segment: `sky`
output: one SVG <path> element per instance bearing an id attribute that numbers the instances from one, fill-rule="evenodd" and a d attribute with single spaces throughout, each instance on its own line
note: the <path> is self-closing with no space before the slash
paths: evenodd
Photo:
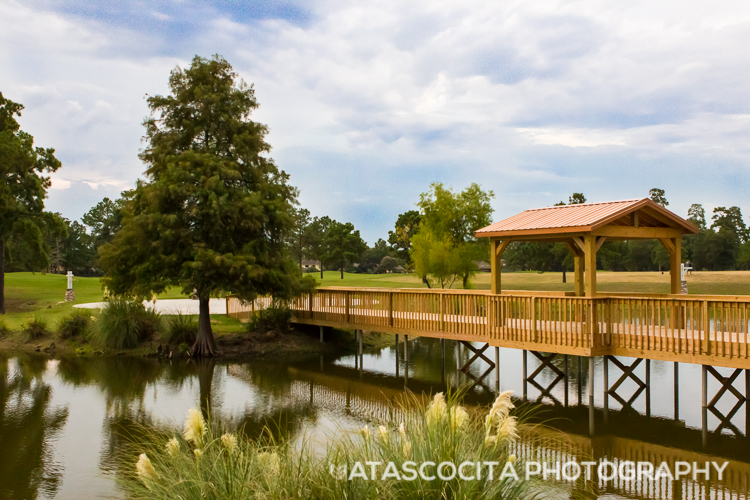
<path id="1" fill-rule="evenodd" d="M 251 119 L 268 125 L 272 157 L 300 190 L 299 202 L 313 214 L 353 223 L 369 244 L 387 236 L 399 213 L 412 209 L 433 181 L 461 190 L 475 181 L 495 194 L 492 204 L 496 221 L 526 209 L 551 205 L 581 191 L 590 202 L 643 198 L 654 187 L 665 189 L 670 209 L 684 217 L 691 203 L 702 203 L 709 217 L 713 207 L 736 205 L 750 213 L 750 78 L 750 2 L 744 1 L 486 1 L 259 1 L 157 0 L 152 1 L 0 0 L 0 93 L 26 107 L 19 122 L 39 146 L 54 147 L 63 167 L 54 176 L 46 207 L 75 221 L 102 199 L 132 188 L 146 167 L 138 160 L 148 95 L 167 94 L 170 70 L 188 65 L 194 56 L 223 55 L 246 82 L 254 85 L 260 106 Z"/>

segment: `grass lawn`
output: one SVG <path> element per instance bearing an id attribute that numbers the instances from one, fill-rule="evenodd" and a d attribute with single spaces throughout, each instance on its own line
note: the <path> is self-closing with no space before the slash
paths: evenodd
<path id="1" fill-rule="evenodd" d="M 670 293 L 670 277 L 668 272 L 617 272 L 597 271 L 597 290 L 602 292 Z M 689 293 L 696 294 L 737 295 L 750 295 L 750 271 L 727 271 L 715 272 L 703 271 L 694 273 L 687 277 Z M 321 286 L 404 288 L 426 288 L 414 274 L 389 274 L 373 275 L 344 273 L 344 280 L 340 279 L 340 272 L 326 271 L 321 282 L 319 274 L 315 275 Z M 542 273 L 532 272 L 509 272 L 502 275 L 503 290 L 574 291 L 573 273 L 567 273 L 567 283 L 562 283 L 562 273 L 551 272 Z M 490 289 L 490 273 L 479 273 L 472 279 L 472 289 Z M 461 288 L 461 282 L 454 284 L 453 288 Z"/>
<path id="2" fill-rule="evenodd" d="M 73 277 L 73 288 L 75 292 L 75 302 L 64 302 L 67 283 L 67 276 L 54 274 L 28 273 L 23 273 L 6 273 L 5 278 L 5 299 L 6 315 L 0 318 L 11 330 L 20 330 L 23 324 L 35 316 L 46 321 L 50 328 L 55 328 L 59 319 L 69 313 L 73 304 L 79 303 L 98 302 L 103 301 L 103 292 L 100 278 Z M 179 289 L 171 289 L 158 297 L 164 299 L 185 298 Z"/>

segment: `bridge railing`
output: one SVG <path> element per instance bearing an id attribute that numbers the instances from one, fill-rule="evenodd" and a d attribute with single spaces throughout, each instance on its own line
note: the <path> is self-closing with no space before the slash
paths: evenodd
<path id="1" fill-rule="evenodd" d="M 662 360 L 674 356 L 702 356 L 701 363 L 716 359 L 739 361 L 725 365 L 743 367 L 750 359 L 748 328 L 750 321 L 750 297 L 724 296 L 633 295 L 611 294 L 591 298 L 570 296 L 562 293 L 535 292 L 491 294 L 484 291 L 452 291 L 413 289 L 331 288 L 318 288 L 315 294 L 295 299 L 290 305 L 298 322 L 350 328 L 359 328 L 492 343 L 496 345 L 560 352 L 576 352 L 586 355 L 609 354 L 644 357 L 643 353 L 660 354 Z M 261 298 L 250 304 L 230 296 L 227 300 L 227 314 L 244 320 L 255 311 L 268 305 L 268 298 Z"/>

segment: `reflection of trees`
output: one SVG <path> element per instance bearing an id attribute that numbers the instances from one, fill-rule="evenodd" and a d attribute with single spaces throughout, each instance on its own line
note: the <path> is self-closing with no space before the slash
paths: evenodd
<path id="1" fill-rule="evenodd" d="M 55 496 L 61 481 L 62 471 L 52 463 L 52 451 L 50 442 L 66 423 L 69 411 L 65 408 L 51 408 L 52 392 L 50 386 L 44 383 L 42 376 L 46 368 L 46 359 L 42 357 L 25 356 L 17 358 L 16 370 L 12 370 L 7 358 L 0 358 L 0 441 L 2 448 L 0 455 L 0 476 L 2 480 L 0 491 L 0 499 L 35 498 L 40 494 L 49 497 Z"/>

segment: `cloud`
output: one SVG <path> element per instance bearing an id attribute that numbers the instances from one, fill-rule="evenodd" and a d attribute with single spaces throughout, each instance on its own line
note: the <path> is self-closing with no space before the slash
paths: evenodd
<path id="1" fill-rule="evenodd" d="M 252 118 L 269 125 L 273 156 L 301 190 L 301 202 L 316 214 L 354 221 L 370 242 L 385 235 L 399 212 L 410 209 L 432 181 L 443 181 L 459 189 L 475 181 L 496 192 L 494 204 L 498 218 L 528 207 L 553 203 L 583 190 L 589 199 L 600 201 L 645 196 L 651 187 L 665 188 L 673 209 L 684 215 L 690 203 L 742 206 L 748 181 L 750 113 L 750 53 L 741 48 L 750 45 L 750 4 L 735 0 L 717 5 L 694 1 L 634 2 L 593 1 L 477 2 L 375 0 L 368 2 L 255 2 L 244 4 L 222 1 L 123 3 L 0 0 L 0 63 L 5 67 L 3 95 L 28 105 L 21 122 L 40 145 L 56 147 L 69 189 L 56 188 L 49 203 L 74 218 L 87 210 L 82 204 L 131 186 L 145 169 L 137 157 L 143 130 L 140 124 L 148 112 L 143 95 L 166 94 L 169 71 L 177 65 L 186 66 L 194 55 L 223 54 L 246 81 L 254 83 L 261 107 Z"/>

